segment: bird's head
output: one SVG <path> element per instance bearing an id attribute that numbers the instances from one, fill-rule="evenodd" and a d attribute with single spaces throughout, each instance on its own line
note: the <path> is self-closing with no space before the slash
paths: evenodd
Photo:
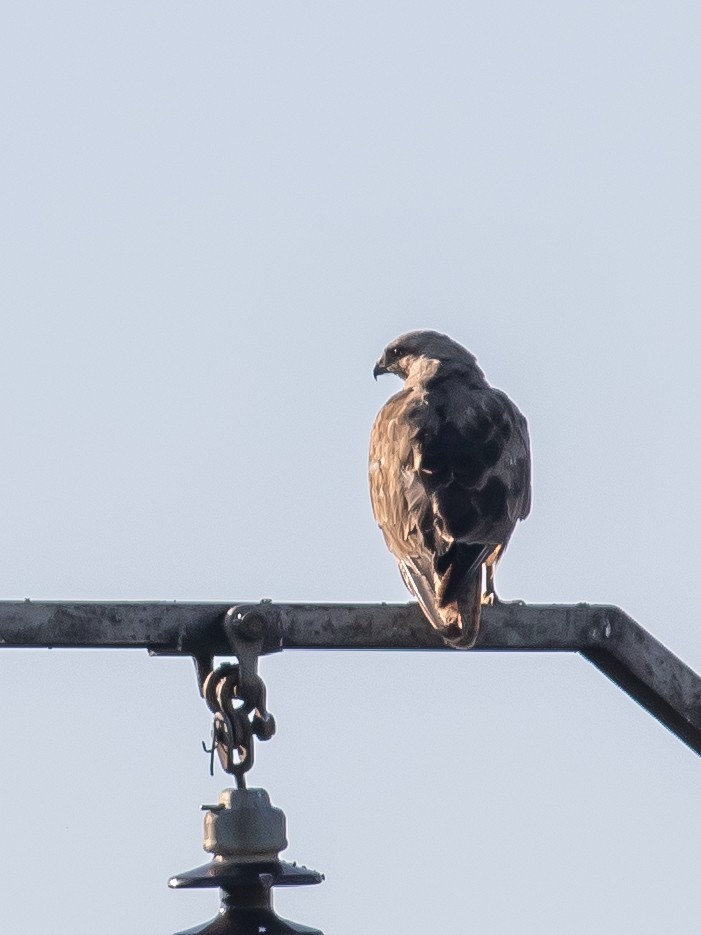
<path id="1" fill-rule="evenodd" d="M 474 357 L 469 351 L 446 335 L 434 331 L 422 330 L 407 333 L 397 338 L 388 345 L 375 365 L 372 373 L 376 380 L 380 374 L 391 373 L 405 379 L 423 374 L 432 375 L 442 366 L 448 366 L 451 370 L 462 371 L 472 376 L 479 382 L 484 382 L 484 377 Z"/>

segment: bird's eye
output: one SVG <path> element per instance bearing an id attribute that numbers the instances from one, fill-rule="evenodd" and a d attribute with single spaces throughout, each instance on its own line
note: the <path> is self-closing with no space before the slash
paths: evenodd
<path id="1" fill-rule="evenodd" d="M 392 349 L 392 353 L 394 357 L 399 357 L 403 356 L 403 351 L 400 347 L 396 347 Z"/>

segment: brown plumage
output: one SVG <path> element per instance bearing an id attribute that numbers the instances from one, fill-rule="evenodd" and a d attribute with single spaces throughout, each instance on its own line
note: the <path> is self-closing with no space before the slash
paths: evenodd
<path id="1" fill-rule="evenodd" d="M 375 367 L 374 374 L 393 373 L 405 379 L 403 388 L 382 407 L 373 426 L 370 442 L 369 473 L 372 510 L 409 590 L 414 594 L 431 624 L 453 645 L 469 648 L 477 638 L 482 603 L 495 600 L 493 570 L 517 523 L 528 515 L 531 500 L 529 439 L 526 420 L 505 393 L 490 387 L 471 353 L 444 334 L 420 330 L 399 337 L 388 346 Z"/>

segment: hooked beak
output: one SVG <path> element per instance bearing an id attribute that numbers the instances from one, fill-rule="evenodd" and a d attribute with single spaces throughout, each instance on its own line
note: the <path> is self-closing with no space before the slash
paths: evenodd
<path id="1" fill-rule="evenodd" d="M 385 374 L 389 372 L 385 359 L 384 354 L 376 363 L 373 370 L 373 376 L 376 381 L 379 375 Z"/>

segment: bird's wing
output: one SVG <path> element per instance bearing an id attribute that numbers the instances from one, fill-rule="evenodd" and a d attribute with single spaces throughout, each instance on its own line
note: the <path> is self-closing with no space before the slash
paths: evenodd
<path id="1" fill-rule="evenodd" d="M 411 414 L 417 403 L 414 394 L 407 390 L 402 390 L 387 401 L 378 414 L 371 432 L 369 462 L 370 493 L 373 513 L 390 551 L 397 559 L 401 575 L 407 587 L 416 598 L 430 622 L 439 629 L 444 623 L 437 605 L 433 555 L 429 547 L 430 537 L 424 536 L 424 527 L 430 528 L 433 518 L 431 501 L 417 469 L 417 454 L 414 435 L 416 428 Z"/>
<path id="2" fill-rule="evenodd" d="M 421 528 L 429 550 L 435 554 L 434 565 L 438 573 L 446 576 L 440 600 L 444 602 L 455 599 L 468 579 L 496 546 L 505 546 L 518 520 L 526 516 L 530 507 L 530 459 L 526 421 L 506 395 L 497 389 L 466 387 L 459 379 L 445 379 L 427 393 L 423 405 L 412 411 L 415 462 L 418 476 L 431 505 L 432 525 Z"/>
<path id="3" fill-rule="evenodd" d="M 412 404 L 411 394 L 404 390 L 389 399 L 379 412 L 371 431 L 369 461 L 369 474 L 370 492 L 373 514 L 383 533 L 389 549 L 399 561 L 409 558 L 419 545 L 417 518 L 417 497 L 427 501 L 424 489 L 416 484 L 417 478 L 414 467 L 413 428 L 408 417 Z"/>

